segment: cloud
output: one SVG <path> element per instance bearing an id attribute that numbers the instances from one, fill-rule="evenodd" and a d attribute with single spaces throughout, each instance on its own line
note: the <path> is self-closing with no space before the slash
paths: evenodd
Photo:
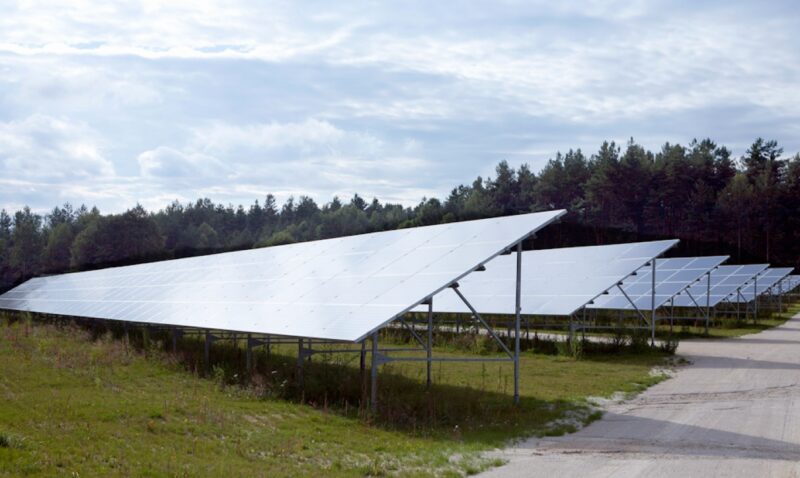
<path id="1" fill-rule="evenodd" d="M 222 162 L 212 156 L 196 152 L 185 152 L 164 146 L 160 146 L 155 149 L 143 152 L 137 158 L 142 177 L 147 178 L 159 177 L 166 178 L 193 178 L 203 176 L 219 177 L 226 174 L 228 169 Z"/>
<path id="2" fill-rule="evenodd" d="M 632 136 L 654 150 L 666 141 L 686 143 L 695 137 L 711 137 L 740 154 L 757 135 L 777 139 L 789 154 L 800 150 L 796 126 L 800 120 L 800 38 L 794 32 L 800 16 L 794 2 L 710 2 L 696 3 L 605 0 L 582 2 L 474 2 L 460 5 L 456 16 L 449 6 L 418 0 L 404 3 L 256 2 L 243 0 L 104 3 L 76 0 L 59 2 L 19 2 L 0 5 L 0 161 L 5 173 L 0 180 L 0 206 L 29 203 L 44 209 L 64 200 L 95 202 L 107 210 L 125 209 L 136 201 L 158 207 L 171 198 L 190 199 L 207 194 L 217 201 L 249 202 L 265 194 L 309 194 L 324 202 L 333 194 L 361 194 L 410 204 L 425 196 L 446 194 L 451 187 L 492 173 L 497 161 L 529 162 L 536 170 L 559 150 L 581 147 L 589 155 L 606 139 L 623 143 Z"/>
<path id="3" fill-rule="evenodd" d="M 16 179 L 34 178 L 38 180 L 55 179 L 66 181 L 84 178 L 110 176 L 114 174 L 113 164 L 103 154 L 104 142 L 93 129 L 82 123 L 40 114 L 35 114 L 23 119 L 0 123 L 0 160 L 6 177 Z"/>
<path id="4" fill-rule="evenodd" d="M 138 158 L 141 174 L 145 178 L 206 187 L 217 196 L 227 190 L 248 190 L 252 195 L 262 196 L 267 193 L 310 194 L 324 201 L 336 194 L 347 196 L 367 190 L 371 194 L 386 194 L 407 204 L 420 199 L 402 192 L 406 187 L 418 192 L 414 185 L 416 178 L 429 172 L 432 166 L 424 159 L 421 143 L 410 139 L 399 143 L 389 142 L 368 133 L 342 129 L 327 121 L 310 118 L 300 122 L 235 125 L 217 122 L 194 130 L 186 144 L 177 149 L 163 146 L 139 154 Z"/>

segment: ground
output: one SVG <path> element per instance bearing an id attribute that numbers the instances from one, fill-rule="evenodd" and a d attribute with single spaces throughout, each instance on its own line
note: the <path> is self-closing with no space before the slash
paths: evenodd
<path id="1" fill-rule="evenodd" d="M 740 477 L 763 476 L 800 476 L 800 360 L 797 352 L 800 341 L 800 314 L 790 321 L 760 333 L 722 340 L 700 339 L 683 341 L 677 350 L 691 365 L 679 368 L 673 378 L 658 384 L 631 400 L 610 404 L 603 418 L 574 434 L 553 438 L 535 438 L 489 455 L 509 463 L 489 471 L 486 477 L 577 476 L 607 477 L 616 476 L 721 476 Z"/>
<path id="2" fill-rule="evenodd" d="M 187 338 L 177 356 L 164 352 L 164 345 L 156 341 L 138 344 L 75 326 L 59 327 L 24 320 L 0 326 L 0 476 L 318 476 L 321 472 L 328 476 L 464 476 L 501 464 L 503 460 L 479 453 L 501 446 L 511 439 L 563 435 L 600 417 L 587 402 L 588 397 L 607 397 L 617 392 L 635 393 L 661 381 L 664 376 L 651 374 L 653 367 L 664 365 L 666 353 L 585 353 L 580 360 L 563 355 L 526 352 L 522 356 L 521 406 L 511 407 L 512 372 L 510 364 L 451 363 L 434 365 L 434 388 L 427 393 L 424 386 L 424 363 L 394 363 L 381 370 L 379 382 L 381 408 L 374 416 L 350 400 L 360 386 L 357 354 L 316 355 L 307 369 L 305 391 L 293 390 L 294 347 L 274 347 L 270 360 L 262 353 L 256 358 L 260 372 L 246 385 L 234 363 L 243 363 L 241 351 L 214 344 L 216 366 L 206 375 L 196 370 L 201 342 Z M 465 344 L 449 343 L 435 351 L 441 357 L 464 352 Z"/>
<path id="3" fill-rule="evenodd" d="M 568 357 L 525 353 L 522 363 L 522 407 L 510 407 L 511 364 L 484 365 L 472 363 L 437 365 L 434 369 L 435 388 L 427 394 L 421 364 L 394 364 L 380 374 L 382 414 L 375 416 L 318 402 L 311 405 L 238 385 L 223 385 L 218 373 L 204 379 L 186 370 L 186 366 L 160 350 L 139 351 L 105 334 L 94 341 L 88 331 L 75 327 L 60 328 L 18 322 L 0 329 L 0 475 L 11 476 L 308 476 L 323 474 L 331 476 L 397 475 L 406 476 L 458 476 L 479 471 L 498 462 L 481 458 L 475 452 L 498 446 L 509 438 L 535 434 L 561 434 L 597 417 L 586 404 L 585 397 L 609 395 L 618 390 L 634 392 L 660 380 L 648 372 L 663 361 L 662 354 L 618 355 L 576 360 Z M 403 394 L 421 397 L 415 406 L 429 406 L 426 411 L 404 409 L 399 402 Z M 326 370 L 321 363 L 306 373 L 309 382 Z"/>

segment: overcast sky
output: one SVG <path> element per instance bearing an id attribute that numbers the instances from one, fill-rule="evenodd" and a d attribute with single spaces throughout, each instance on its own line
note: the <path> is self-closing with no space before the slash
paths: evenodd
<path id="1" fill-rule="evenodd" d="M 454 186 L 490 174 L 503 158 L 515 166 L 527 161 L 536 171 L 557 152 L 579 147 L 592 154 L 606 138 L 624 143 L 630 137 L 655 150 L 666 141 L 688 143 L 693 137 L 711 137 L 740 155 L 757 135 L 777 140 L 790 154 L 800 151 L 800 8 L 796 1 L 738 3 L 729 2 L 583 1 L 567 7 L 565 2 L 383 2 L 346 4 L 342 2 L 184 2 L 127 2 L 126 6 L 70 0 L 61 5 L 33 1 L 0 3 L 0 208 L 15 210 L 25 204 L 42 211 L 66 201 L 98 206 L 104 212 L 119 212 L 138 203 L 155 210 L 175 199 L 185 201 L 207 196 L 216 201 L 249 204 L 271 192 L 281 199 L 306 193 L 324 204 L 334 195 L 348 198 L 354 193 L 409 205 L 426 196 L 443 196 Z"/>

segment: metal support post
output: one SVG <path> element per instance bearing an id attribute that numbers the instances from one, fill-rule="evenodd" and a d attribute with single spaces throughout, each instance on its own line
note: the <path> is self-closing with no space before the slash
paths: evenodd
<path id="1" fill-rule="evenodd" d="M 373 413 L 377 411 L 377 389 L 378 385 L 377 381 L 378 375 L 378 335 L 375 331 L 372 335 L 371 373 L 371 385 L 370 406 Z"/>
<path id="2" fill-rule="evenodd" d="M 655 344 L 656 320 L 656 259 L 652 259 L 652 280 L 651 309 L 651 345 L 654 346 Z"/>
<path id="3" fill-rule="evenodd" d="M 298 341 L 298 346 L 297 369 L 297 380 L 299 388 L 302 390 L 304 387 L 303 366 L 304 356 L 303 340 L 301 337 Z"/>
<path id="4" fill-rule="evenodd" d="M 360 370 L 362 378 L 365 376 L 366 356 L 366 339 L 365 339 L 361 341 L 360 363 Z"/>
<path id="5" fill-rule="evenodd" d="M 252 368 L 252 337 L 249 332 L 246 336 L 246 369 L 249 374 Z"/>
<path id="6" fill-rule="evenodd" d="M 739 300 L 740 294 L 739 289 L 736 290 L 737 294 L 736 313 L 736 319 L 738 323 L 740 320 L 740 304 L 741 302 Z"/>
<path id="7" fill-rule="evenodd" d="M 520 400 L 519 389 L 520 363 L 520 333 L 521 311 L 521 290 L 522 250 L 522 241 L 517 243 L 516 253 L 516 295 L 515 318 L 515 339 L 514 362 L 514 403 L 518 405 Z"/>
<path id="8" fill-rule="evenodd" d="M 204 357 L 204 361 L 206 369 L 209 370 L 210 368 L 210 348 L 212 340 L 211 336 L 208 330 L 206 330 L 205 333 Z"/>
<path id="9" fill-rule="evenodd" d="M 426 386 L 429 390 L 432 382 L 431 378 L 432 372 L 432 356 L 433 334 L 433 306 L 432 304 L 433 300 L 431 297 L 428 301 L 427 330 L 427 348 L 426 346 L 427 358 L 426 371 L 427 377 Z"/>
<path id="10" fill-rule="evenodd" d="M 670 328 L 670 335 L 674 334 L 673 333 L 674 321 L 674 296 L 670 298 L 670 316 L 669 320 Z"/>
<path id="11" fill-rule="evenodd" d="M 758 297 L 757 292 L 758 276 L 757 274 L 754 278 L 753 294 L 754 308 L 754 323 L 757 323 L 758 319 Z"/>
<path id="12" fill-rule="evenodd" d="M 360 367 L 361 389 L 361 396 L 362 404 L 366 402 L 367 385 L 366 366 L 366 339 L 362 339 L 361 343 L 360 360 Z"/>
<path id="13" fill-rule="evenodd" d="M 706 302 L 706 306 L 705 335 L 709 335 L 710 315 L 710 302 L 711 280 L 711 270 L 707 274 L 707 281 Z"/>
<path id="14" fill-rule="evenodd" d="M 568 343 L 571 345 L 573 341 L 574 324 L 573 323 L 574 318 L 574 314 L 570 314 L 568 318 L 569 322 L 568 323 L 569 328 L 568 335 Z"/>

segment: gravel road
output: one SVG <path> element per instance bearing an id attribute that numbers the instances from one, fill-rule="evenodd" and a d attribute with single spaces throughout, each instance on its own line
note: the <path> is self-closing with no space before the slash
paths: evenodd
<path id="1" fill-rule="evenodd" d="M 690 476 L 763 477 L 800 477 L 800 314 L 780 327 L 740 338 L 708 341 L 696 340 L 682 342 L 677 353 L 693 363 L 679 369 L 673 378 L 655 386 L 630 401 L 609 405 L 603 419 L 572 435 L 554 438 L 532 439 L 512 448 L 498 451 L 491 454 L 507 459 L 508 464 L 485 473 L 485 477 L 560 477 L 564 476 L 619 477 L 637 476 L 658 477 Z"/>

